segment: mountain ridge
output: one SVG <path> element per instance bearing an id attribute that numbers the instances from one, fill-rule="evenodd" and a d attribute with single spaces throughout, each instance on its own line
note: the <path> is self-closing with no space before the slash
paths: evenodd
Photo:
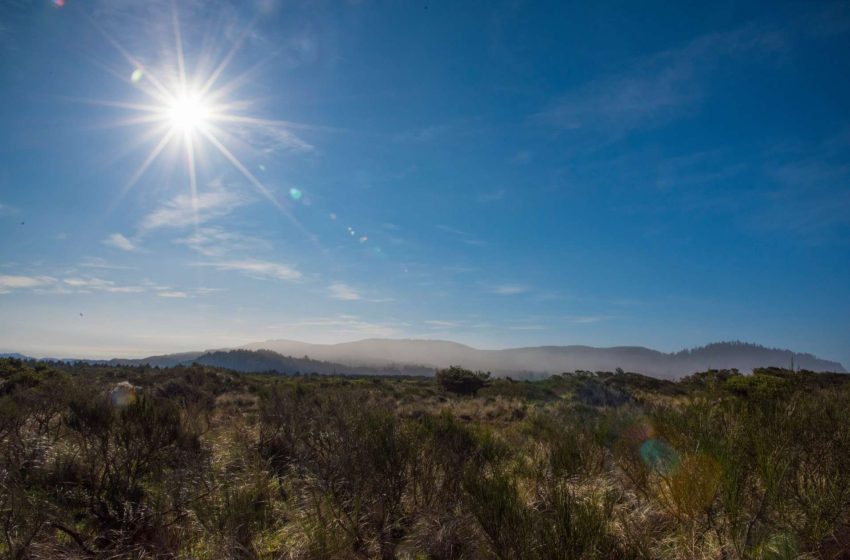
<path id="1" fill-rule="evenodd" d="M 371 339 L 333 344 L 314 344 L 282 339 L 265 341 L 244 345 L 241 349 L 256 350 L 265 349 L 283 354 L 308 355 L 313 358 L 361 366 L 375 366 L 401 363 L 436 368 L 457 364 L 470 368 L 490 371 L 498 375 L 522 374 L 551 374 L 577 370 L 612 371 L 618 368 L 663 378 L 675 378 L 712 368 L 719 369 L 737 369 L 747 372 L 757 367 L 795 367 L 816 371 L 847 372 L 841 363 L 822 359 L 810 354 L 740 342 L 718 342 L 695 348 L 666 353 L 640 346 L 595 347 L 584 345 L 559 346 L 555 345 L 522 347 L 501 349 L 479 349 L 453 341 L 422 339 Z"/>
<path id="2" fill-rule="evenodd" d="M 741 342 L 719 342 L 668 353 L 641 346 L 596 347 L 585 345 L 552 345 L 494 349 L 480 349 L 452 341 L 428 339 L 368 339 L 332 344 L 316 344 L 283 339 L 273 339 L 232 348 L 158 355 L 135 359 L 87 360 L 63 360 L 118 365 L 143 365 L 163 367 L 198 363 L 246 372 L 345 374 L 428 375 L 438 368 L 456 365 L 504 376 L 531 377 L 549 375 L 578 370 L 613 371 L 620 369 L 664 379 L 673 379 L 709 369 L 736 369 L 747 373 L 758 367 L 776 367 L 847 373 L 841 363 L 818 358 L 811 354 Z M 28 358 L 17 353 L 15 357 Z"/>

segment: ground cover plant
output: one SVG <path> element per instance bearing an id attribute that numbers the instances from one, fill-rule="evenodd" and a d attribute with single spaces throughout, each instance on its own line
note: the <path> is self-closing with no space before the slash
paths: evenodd
<path id="1" fill-rule="evenodd" d="M 623 372 L 571 372 L 536 381 L 515 381 L 453 368 L 432 378 L 408 378 L 247 375 L 198 365 L 165 368 L 49 363 L 0 359 L 0 555 L 9 558 L 185 558 L 306 559 L 310 558 L 565 559 L 751 559 L 850 558 L 850 376 L 763 368 L 746 377 L 735 371 L 703 371 L 675 383 Z"/>

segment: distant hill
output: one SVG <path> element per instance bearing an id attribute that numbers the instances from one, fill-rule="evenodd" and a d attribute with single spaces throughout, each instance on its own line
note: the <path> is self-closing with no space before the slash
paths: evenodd
<path id="1" fill-rule="evenodd" d="M 136 359 L 114 359 L 102 362 L 113 365 L 148 365 L 154 367 L 172 367 L 183 364 L 190 363 L 206 353 L 204 352 L 185 352 L 172 354 L 151 356 L 146 358 Z"/>
<path id="2" fill-rule="evenodd" d="M 98 360 L 78 359 L 36 358 L 17 353 L 0 354 L 0 358 L 8 358 L 46 362 L 85 363 L 118 366 L 146 366 L 167 368 L 196 363 L 246 373 L 264 373 L 268 372 L 286 375 L 315 373 L 325 375 L 374 375 L 397 376 L 428 376 L 433 374 L 433 368 L 429 367 L 401 364 L 384 364 L 376 366 L 360 366 L 336 363 L 312 359 L 306 356 L 299 358 L 285 356 L 270 350 L 214 350 L 202 352 L 189 352 L 152 356 L 147 358 Z"/>
<path id="3" fill-rule="evenodd" d="M 34 359 L 30 357 L 19 353 L 0 353 L 0 358 L 7 358 L 23 360 L 31 360 Z"/>
<path id="4" fill-rule="evenodd" d="M 286 340 L 272 340 L 250 344 L 236 350 L 216 350 L 160 355 L 137 359 L 85 360 L 80 361 L 118 365 L 148 365 L 156 367 L 169 367 L 196 362 L 243 372 L 276 372 L 281 374 L 308 373 L 330 374 L 429 375 L 437 368 L 453 365 L 521 378 L 529 378 L 579 370 L 596 371 L 614 371 L 618 368 L 664 379 L 674 379 L 709 369 L 737 369 L 746 374 L 759 367 L 793 368 L 820 372 L 824 371 L 846 373 L 842 364 L 806 354 L 741 342 L 723 342 L 672 353 L 665 353 L 643 347 L 626 346 L 605 348 L 585 346 L 549 346 L 483 350 L 450 341 L 403 339 L 367 339 L 354 342 L 335 344 L 315 344 Z M 19 354 L 6 354 L 11 357 L 28 358 Z"/>
<path id="5" fill-rule="evenodd" d="M 242 372 L 271 372 L 289 375 L 297 373 L 314 373 L 326 375 L 430 375 L 434 372 L 432 368 L 402 365 L 398 366 L 388 365 L 370 367 L 366 366 L 354 366 L 312 359 L 308 357 L 298 358 L 282 355 L 270 350 L 243 350 L 238 350 L 207 352 L 191 361 L 208 366 L 220 367 Z"/>
<path id="6" fill-rule="evenodd" d="M 434 368 L 458 364 L 468 368 L 490 371 L 498 375 L 531 375 L 552 374 L 578 370 L 612 371 L 618 368 L 662 378 L 678 378 L 698 371 L 736 368 L 743 372 L 749 372 L 756 367 L 793 367 L 816 371 L 846 372 L 840 363 L 820 359 L 810 354 L 795 353 L 789 350 L 767 348 L 755 344 L 736 342 L 723 342 L 669 354 L 642 347 L 622 347 L 600 348 L 585 346 L 551 346 L 516 348 L 499 350 L 481 350 L 450 341 L 400 339 L 367 339 L 361 341 L 329 345 L 283 340 L 273 340 L 246 345 L 241 348 L 252 350 L 266 349 L 285 355 L 304 355 L 314 359 L 355 366 L 386 366 L 403 364 Z"/>
<path id="7" fill-rule="evenodd" d="M 183 364 L 190 363 L 195 359 L 205 353 L 203 352 L 185 352 L 172 354 L 151 356 L 146 358 L 130 359 L 123 358 L 103 359 L 59 358 L 47 357 L 37 358 L 17 353 L 0 353 L 0 358 L 11 358 L 23 360 L 31 360 L 45 362 L 61 362 L 70 363 L 81 362 L 85 363 L 128 366 L 147 365 L 155 367 L 172 367 Z"/>

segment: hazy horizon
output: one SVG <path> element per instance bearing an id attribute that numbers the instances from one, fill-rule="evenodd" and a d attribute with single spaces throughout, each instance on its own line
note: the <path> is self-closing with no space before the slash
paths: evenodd
<path id="1" fill-rule="evenodd" d="M 48 1 L 3 3 L 0 15 L 0 350 L 42 357 L 123 358 L 237 346 L 275 338 L 327 344 L 373 338 L 450 340 L 482 349 L 549 345 L 640 346 L 670 352 L 733 339 L 810 354 L 850 366 L 850 24 L 850 9 L 845 2 L 707 4 L 610 6 L 512 2 L 477 3 L 287 2 Z"/>
<path id="2" fill-rule="evenodd" d="M 269 350 L 283 356 L 301 357 L 308 354 L 315 359 L 325 362 L 339 361 L 347 365 L 379 365 L 385 363 L 394 363 L 414 365 L 440 364 L 434 367 L 444 367 L 450 364 L 460 363 L 472 367 L 483 367 L 474 363 L 475 358 L 463 357 L 458 358 L 426 350 L 415 358 L 395 360 L 385 343 L 431 343 L 459 345 L 475 352 L 492 352 L 533 349 L 562 348 L 583 348 L 601 351 L 623 349 L 637 349 L 648 350 L 670 356 L 683 352 L 706 349 L 710 347 L 725 347 L 729 350 L 737 345 L 748 347 L 747 351 L 756 350 L 791 352 L 802 357 L 806 356 L 818 362 L 833 362 L 846 370 L 842 362 L 794 348 L 776 348 L 745 341 L 714 341 L 698 346 L 668 350 L 637 345 L 623 345 L 601 346 L 565 344 L 535 344 L 519 346 L 485 347 L 447 339 L 409 338 L 362 338 L 332 342 L 311 341 L 288 339 L 272 339 L 253 341 L 242 344 L 214 347 L 186 348 L 169 352 L 154 351 L 142 354 L 118 355 L 108 353 L 94 355 L 66 354 L 52 354 L 37 350 L 33 352 L 21 352 L 0 347 L 0 354 L 19 354 L 38 359 L 75 359 L 88 360 L 121 359 L 134 360 L 159 356 L 178 355 L 182 353 L 212 353 L 244 349 L 255 350 Z M 355 345 L 369 342 L 378 343 L 369 351 L 357 350 L 345 353 L 346 358 L 325 355 L 323 351 L 342 346 Z M 609 370 L 618 367 L 647 373 L 625 360 L 601 368 Z M 533 370 L 534 362 L 528 356 L 518 358 L 518 365 Z M 784 367 L 791 366 L 783 361 L 772 363 L 756 361 L 753 366 L 771 366 Z M 291 342 L 297 350 L 288 350 L 279 346 L 281 342 L 287 348 Z M 483 369 L 498 369 L 498 364 L 489 364 Z M 734 365 L 722 365 L 721 368 L 738 367 Z M 310 350 L 299 348 L 302 346 L 311 346 Z"/>

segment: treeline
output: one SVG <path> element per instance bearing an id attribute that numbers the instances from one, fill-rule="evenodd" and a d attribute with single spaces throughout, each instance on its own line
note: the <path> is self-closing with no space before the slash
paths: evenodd
<path id="1" fill-rule="evenodd" d="M 331 375 L 384 375 L 388 376 L 405 375 L 431 375 L 434 369 L 411 365 L 359 367 L 312 359 L 308 355 L 301 358 L 286 356 L 270 350 L 232 350 L 223 351 L 209 352 L 195 358 L 191 362 L 203 365 L 230 369 L 247 373 L 271 373 L 285 375 L 308 374 Z"/>
<path id="2" fill-rule="evenodd" d="M 835 558 L 850 545 L 850 395 L 847 376 L 763 369 L 748 377 L 733 371 L 708 371 L 675 383 L 622 372 L 565 374 L 534 382 L 494 379 L 455 367 L 432 379 L 248 376 L 200 365 L 164 369 L 0 360 L 0 555 L 11 558 L 243 558 L 250 559 L 342 558 L 665 559 Z"/>

